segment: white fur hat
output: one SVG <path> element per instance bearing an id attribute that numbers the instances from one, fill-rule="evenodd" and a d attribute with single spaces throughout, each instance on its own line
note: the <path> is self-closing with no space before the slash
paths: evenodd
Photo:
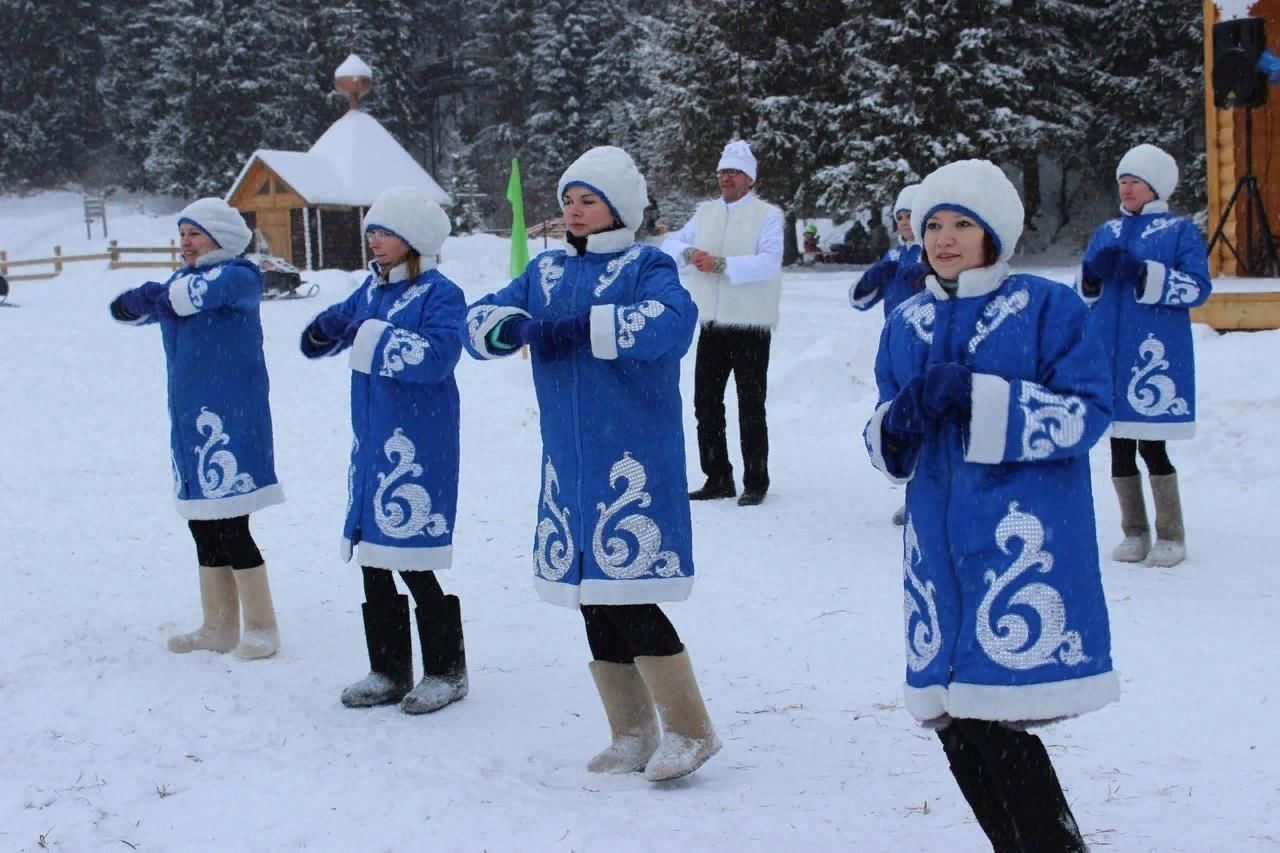
<path id="1" fill-rule="evenodd" d="M 894 205 L 893 211 L 894 217 L 899 212 L 904 210 L 911 211 L 914 197 L 920 185 L 921 184 L 912 184 L 904 187 L 898 195 Z"/>
<path id="2" fill-rule="evenodd" d="M 582 184 L 603 198 L 615 215 L 628 229 L 635 231 L 641 226 L 645 209 L 648 204 L 648 194 L 646 181 L 629 154 L 620 148 L 612 146 L 600 146 L 587 150 L 565 170 L 559 181 L 557 194 L 562 210 L 564 193 L 570 185 Z"/>
<path id="3" fill-rule="evenodd" d="M 726 144 L 723 150 L 717 166 L 717 171 L 725 169 L 736 169 L 743 172 L 755 183 L 757 175 L 757 161 L 751 150 L 750 146 L 745 140 L 733 140 Z"/>
<path id="4" fill-rule="evenodd" d="M 367 211 L 364 220 L 364 230 L 379 228 L 392 233 L 424 257 L 430 257 L 438 254 L 451 229 L 449 218 L 437 203 L 418 190 L 406 187 L 393 187 L 382 192 Z"/>
<path id="5" fill-rule="evenodd" d="M 194 201 L 179 213 L 178 225 L 186 223 L 193 225 L 209 236 L 219 247 L 233 252 L 237 255 L 243 253 L 248 246 L 252 236 L 252 232 L 239 211 L 220 198 L 214 197 L 206 197 Z"/>
<path id="6" fill-rule="evenodd" d="M 1159 147 L 1149 144 L 1140 144 L 1129 150 L 1121 159 L 1116 171 L 1116 181 L 1127 175 L 1138 178 L 1148 184 L 1158 199 L 1166 201 L 1172 196 L 1179 179 L 1178 167 L 1173 157 Z"/>
<path id="7" fill-rule="evenodd" d="M 974 217 L 994 240 L 1000 261 L 1008 261 L 1012 256 L 1024 226 L 1024 208 L 1017 191 L 998 166 L 986 160 L 962 160 L 943 165 L 925 177 L 914 194 L 911 222 L 913 231 L 923 240 L 924 224 L 933 213 L 941 209 L 955 210 Z"/>

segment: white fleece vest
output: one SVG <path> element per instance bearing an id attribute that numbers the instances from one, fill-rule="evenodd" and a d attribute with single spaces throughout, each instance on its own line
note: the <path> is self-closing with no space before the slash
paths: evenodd
<path id="1" fill-rule="evenodd" d="M 691 264 L 685 271 L 684 281 L 698 308 L 700 323 L 715 322 L 722 325 L 773 329 L 778 325 L 781 273 L 762 281 L 733 284 L 725 274 L 699 272 Z M 754 255 L 763 223 L 772 206 L 758 198 L 752 198 L 730 210 L 721 199 L 701 203 L 695 214 L 695 231 L 694 246 L 718 257 Z"/>

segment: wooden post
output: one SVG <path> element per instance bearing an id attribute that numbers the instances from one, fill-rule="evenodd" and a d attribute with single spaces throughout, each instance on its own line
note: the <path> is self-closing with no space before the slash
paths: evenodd
<path id="1" fill-rule="evenodd" d="M 7 262 L 7 252 L 3 250 L 0 250 L 0 275 L 6 275 L 8 271 Z"/>
<path id="2" fill-rule="evenodd" d="M 170 259 L 173 269 L 179 269 L 180 264 L 178 259 L 179 251 L 174 240 L 171 237 L 170 244 Z"/>
<path id="3" fill-rule="evenodd" d="M 319 207 L 316 208 L 317 218 L 317 251 L 316 264 L 315 268 L 324 269 L 323 255 L 324 243 L 323 234 L 322 215 L 323 209 Z M 307 270 L 313 269 L 309 256 Z"/>
<path id="4" fill-rule="evenodd" d="M 312 245 L 310 223 L 310 208 L 305 206 L 302 209 L 303 219 L 304 253 L 305 269 L 311 269 Z M 283 246 L 280 250 L 283 251 Z M 290 258 L 291 262 L 294 259 Z"/>
<path id="5" fill-rule="evenodd" d="M 108 241 L 108 250 L 110 268 L 114 268 L 114 266 L 119 260 L 118 242 L 113 239 Z"/>
<path id="6" fill-rule="evenodd" d="M 55 274 L 61 274 L 63 265 L 61 260 L 62 248 L 61 246 L 54 246 L 54 268 Z"/>

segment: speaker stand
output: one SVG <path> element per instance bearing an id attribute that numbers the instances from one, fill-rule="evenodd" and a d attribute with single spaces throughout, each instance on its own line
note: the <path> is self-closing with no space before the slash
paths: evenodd
<path id="1" fill-rule="evenodd" d="M 1245 108 L 1245 172 L 1238 180 L 1208 246 L 1210 255 L 1219 239 L 1223 242 L 1236 260 L 1239 272 L 1247 276 L 1280 276 L 1280 260 L 1277 256 L 1277 242 L 1271 231 L 1261 192 L 1256 177 L 1253 173 L 1252 150 L 1252 108 Z M 1244 257 L 1226 236 L 1225 227 L 1242 192 L 1245 196 L 1244 209 Z"/>

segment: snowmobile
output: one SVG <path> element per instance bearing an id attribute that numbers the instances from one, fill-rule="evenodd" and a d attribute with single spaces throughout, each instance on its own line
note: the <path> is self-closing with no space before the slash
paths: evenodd
<path id="1" fill-rule="evenodd" d="M 319 283 L 304 282 L 301 277 L 301 272 L 292 264 L 279 257 L 260 253 L 245 254 L 246 259 L 256 264 L 263 273 L 263 300 L 308 298 L 316 295 L 319 291 Z"/>

